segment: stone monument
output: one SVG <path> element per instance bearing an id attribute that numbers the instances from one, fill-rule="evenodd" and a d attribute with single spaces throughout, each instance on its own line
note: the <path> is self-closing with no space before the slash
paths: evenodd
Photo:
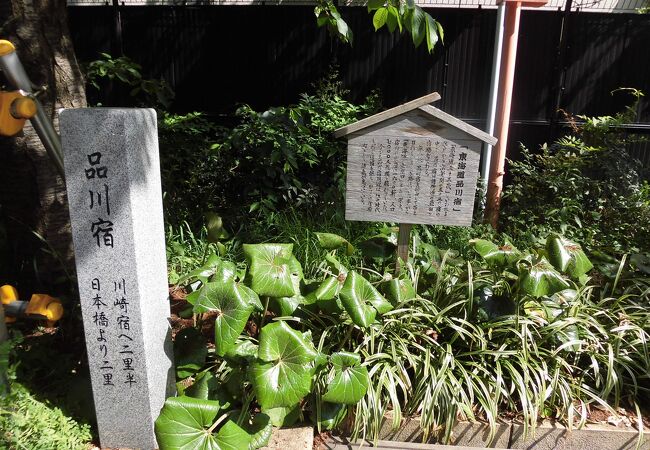
<path id="1" fill-rule="evenodd" d="M 101 446 L 113 448 L 153 449 L 158 447 L 154 433 L 154 423 L 167 396 L 173 395 L 174 383 L 166 262 L 156 116 L 153 109 L 86 108 L 65 110 L 59 115 L 78 282 L 90 373 Z"/>

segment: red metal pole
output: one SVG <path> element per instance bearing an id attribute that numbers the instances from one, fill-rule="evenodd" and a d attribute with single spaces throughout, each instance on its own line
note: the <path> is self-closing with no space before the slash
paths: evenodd
<path id="1" fill-rule="evenodd" d="M 500 207 L 500 201 L 503 185 L 503 179 L 505 172 L 505 161 L 508 137 L 514 78 L 521 7 L 522 3 L 518 1 L 506 1 L 504 47 L 502 54 L 501 68 L 502 72 L 499 88 L 500 96 L 500 101 L 497 113 L 496 129 L 498 141 L 492 155 L 487 195 L 485 216 L 487 221 L 496 229 Z"/>

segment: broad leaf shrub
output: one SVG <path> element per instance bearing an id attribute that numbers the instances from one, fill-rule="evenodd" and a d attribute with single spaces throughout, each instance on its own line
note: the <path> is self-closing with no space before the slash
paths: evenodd
<path id="1" fill-rule="evenodd" d="M 351 250 L 349 240 L 326 232 L 315 236 L 327 250 L 316 278 L 306 278 L 290 244 L 244 245 L 245 266 L 213 256 L 200 268 L 180 280 L 197 288 L 189 295 L 198 328 L 214 322 L 214 346 L 206 350 L 206 339 L 193 327 L 179 332 L 175 342 L 180 396 L 168 400 L 155 427 L 161 448 L 256 448 L 267 442 L 271 425 L 288 426 L 298 420 L 310 420 L 320 429 L 334 429 L 351 416 L 351 435 L 376 440 L 386 416 L 396 428 L 404 416 L 420 415 L 425 438 L 450 441 L 454 423 L 460 419 L 488 421 L 494 434 L 499 416 L 512 412 L 531 430 L 540 418 L 558 419 L 572 427 L 584 424 L 593 405 L 599 405 L 615 416 L 620 405 L 635 410 L 648 393 L 650 314 L 647 309 L 650 283 L 642 257 L 620 259 L 612 274 L 597 272 L 579 244 L 557 234 L 548 235 L 542 247 L 518 248 L 513 243 L 473 239 L 468 245 L 477 256 L 469 260 L 461 258 L 458 253 L 420 244 L 400 276 L 393 275 L 390 266 L 366 266 L 368 255 L 355 268 L 342 263 L 347 252 L 361 252 L 362 244 Z"/>
<path id="2" fill-rule="evenodd" d="M 333 138 L 332 133 L 335 129 L 374 113 L 378 107 L 378 96 L 370 96 L 362 105 L 354 105 L 342 97 L 345 93 L 334 75 L 320 83 L 314 95 L 302 94 L 298 104 L 286 107 L 276 107 L 260 113 L 245 105 L 236 110 L 240 124 L 231 131 L 222 143 L 214 145 L 215 157 L 227 162 L 226 170 L 218 175 L 223 185 L 227 208 L 223 211 L 224 215 L 232 217 L 253 212 L 261 217 L 284 208 L 319 207 L 343 200 L 344 178 L 345 144 Z M 247 183 L 241 184 L 240 179 L 247 179 Z"/>
<path id="3" fill-rule="evenodd" d="M 272 108 L 259 112 L 246 105 L 241 105 L 236 112 L 237 125 L 230 129 L 214 125 L 214 120 L 198 113 L 183 115 L 165 114 L 159 122 L 162 178 L 167 223 L 178 227 L 186 220 L 195 232 L 200 229 L 205 211 L 218 211 L 232 223 L 238 223 L 247 228 L 251 218 L 273 225 L 273 216 L 287 209 L 320 210 L 342 203 L 345 180 L 344 164 L 346 152 L 345 143 L 332 137 L 332 131 L 376 112 L 379 106 L 379 97 L 375 93 L 358 105 L 345 99 L 346 94 L 336 72 L 332 71 L 329 75 L 315 85 L 314 92 L 302 94 L 297 104 Z"/>
<path id="4" fill-rule="evenodd" d="M 309 410 L 313 420 L 325 428 L 334 428 L 346 417 L 348 405 L 355 405 L 365 394 L 368 388 L 368 371 L 359 355 L 337 350 L 322 351 L 323 341 L 315 347 L 308 316 L 316 312 L 320 301 L 330 302 L 336 295 L 329 292 L 339 290 L 347 292 L 341 302 L 346 311 L 358 312 L 352 319 L 361 326 L 370 322 L 363 308 L 385 312 L 393 307 L 364 277 L 337 277 L 335 286 L 330 286 L 328 279 L 308 288 L 300 262 L 292 255 L 293 244 L 244 244 L 243 249 L 247 262 L 245 270 L 213 254 L 204 265 L 182 279 L 199 287 L 186 297 L 199 321 L 214 320 L 214 349 L 207 351 L 205 338 L 194 328 L 186 328 L 178 333 L 175 340 L 176 366 L 181 396 L 168 399 L 156 424 L 156 433 L 161 449 L 194 448 L 259 448 L 268 442 L 271 426 L 290 425 L 304 415 L 302 410 Z M 345 239 L 331 235 L 321 235 L 328 247 L 349 246 Z M 334 270 L 341 271 L 347 270 L 331 254 L 328 259 Z"/>
<path id="5" fill-rule="evenodd" d="M 643 181 L 641 164 L 629 154 L 629 145 L 640 139 L 626 134 L 619 128 L 621 124 L 634 122 L 636 103 L 623 112 L 612 116 L 591 118 L 582 116 L 573 119 L 573 132 L 550 145 L 544 145 L 538 154 L 523 147 L 521 161 L 509 161 L 514 181 L 504 191 L 501 227 L 504 232 L 526 243 L 530 243 L 554 230 L 560 230 L 566 237 L 583 243 L 588 250 L 597 250 L 612 254 L 648 251 L 650 247 L 650 193 L 647 182 Z M 638 101 L 641 92 L 633 91 Z"/>
<path id="6" fill-rule="evenodd" d="M 225 162 L 215 158 L 211 146 L 224 138 L 228 130 L 216 125 L 204 114 L 195 112 L 182 115 L 167 113 L 160 113 L 158 121 L 162 187 L 164 192 L 163 199 L 166 223 L 177 228 L 185 228 L 189 231 L 198 232 L 204 222 L 204 213 L 211 210 L 222 210 L 225 206 L 221 181 L 226 168 Z"/>

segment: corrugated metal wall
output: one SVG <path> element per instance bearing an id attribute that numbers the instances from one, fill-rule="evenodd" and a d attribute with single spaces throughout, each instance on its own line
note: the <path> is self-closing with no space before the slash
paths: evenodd
<path id="1" fill-rule="evenodd" d="M 310 84 L 325 74 L 331 62 L 339 64 L 343 80 L 353 98 L 359 100 L 374 89 L 381 89 L 386 106 L 392 106 L 436 90 L 442 95 L 441 109 L 481 127 L 485 122 L 496 15 L 496 10 L 435 8 L 428 11 L 444 25 L 446 43 L 429 56 L 424 47 L 415 50 L 408 35 L 391 34 L 384 30 L 374 33 L 370 17 L 364 8 L 342 8 L 343 15 L 355 31 L 355 44 L 350 47 L 330 38 L 326 31 L 316 27 L 312 6 L 182 7 L 131 7 L 121 7 L 124 53 L 145 66 L 150 76 L 163 76 L 177 91 L 176 109 L 180 111 L 197 110 L 229 114 L 237 103 L 248 103 L 259 109 L 297 101 L 299 94 L 309 89 Z M 523 11 L 522 16 L 512 118 L 512 154 L 516 155 L 517 141 L 522 140 L 532 147 L 550 138 L 549 123 L 555 112 L 557 75 L 564 74 L 559 107 L 574 113 L 592 115 L 611 114 L 622 108 L 630 98 L 623 94 L 609 95 L 618 87 L 635 87 L 650 93 L 650 15 L 570 13 L 565 64 L 559 64 L 557 56 L 562 24 L 562 11 Z M 97 52 L 110 50 L 113 9 L 109 6 L 69 7 L 70 26 L 79 60 L 88 61 L 97 58 Z M 645 101 L 640 111 L 639 122 L 650 123 L 650 112 Z"/>

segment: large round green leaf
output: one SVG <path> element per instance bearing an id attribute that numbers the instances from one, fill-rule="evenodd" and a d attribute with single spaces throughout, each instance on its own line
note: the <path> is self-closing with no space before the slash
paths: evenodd
<path id="1" fill-rule="evenodd" d="M 227 420 L 215 435 L 208 430 L 216 420 L 220 410 L 220 403 L 188 397 L 174 397 L 167 399 L 159 417 L 155 423 L 155 434 L 161 450 L 236 450 L 247 449 L 251 440 L 250 435 L 231 420 Z"/>
<path id="2" fill-rule="evenodd" d="M 389 311 L 393 308 L 390 302 L 385 299 L 369 281 L 355 271 L 350 271 L 340 292 L 341 302 L 355 324 L 364 327 L 369 326 L 374 320 L 377 312 L 381 314 Z"/>
<path id="3" fill-rule="evenodd" d="M 547 237 L 546 246 L 546 250 L 551 264 L 559 271 L 565 273 L 573 279 L 577 280 L 592 269 L 593 265 L 584 252 L 579 244 L 575 243 L 557 235 L 551 235 Z"/>
<path id="4" fill-rule="evenodd" d="M 251 374 L 255 392 L 258 402 L 265 408 L 286 407 L 295 405 L 306 395 L 311 391 L 312 379 L 312 367 L 317 355 L 313 348 L 304 338 L 302 334 L 292 328 L 284 322 L 280 321 L 266 325 L 261 331 L 258 353 L 258 359 L 251 366 Z"/>
<path id="5" fill-rule="evenodd" d="M 501 246 L 499 246 L 490 241 L 479 239 L 473 239 L 468 242 L 482 258 L 490 265 L 505 267 L 509 266 L 517 261 L 521 257 L 521 253 L 510 243 L 506 242 Z"/>
<path id="6" fill-rule="evenodd" d="M 191 397 L 200 399 L 217 401 L 222 409 L 228 409 L 232 404 L 234 399 L 230 394 L 225 391 L 222 385 L 216 377 L 209 371 L 205 371 L 197 376 L 193 384 L 184 391 L 184 395 Z"/>
<path id="7" fill-rule="evenodd" d="M 355 405 L 365 395 L 368 388 L 369 378 L 367 368 L 360 365 L 361 360 L 359 354 L 344 352 L 332 353 L 331 360 L 333 367 L 333 376 L 329 382 L 326 393 L 322 397 L 324 401 L 351 405 Z"/>
<path id="8" fill-rule="evenodd" d="M 291 278 L 295 294 L 293 297 L 275 297 L 270 299 L 269 308 L 275 313 L 280 316 L 289 316 L 293 314 L 300 304 L 306 304 L 306 300 L 301 293 L 301 282 L 303 275 L 302 268 L 296 258 L 292 256 L 289 264 L 292 274 Z"/>
<path id="9" fill-rule="evenodd" d="M 207 355 L 207 341 L 196 328 L 187 328 L 182 330 L 175 336 L 174 347 L 175 364 L 177 377 L 182 379 L 192 375 L 203 368 Z"/>
<path id="10" fill-rule="evenodd" d="M 184 284 L 198 279 L 203 284 L 207 283 L 209 278 L 213 276 L 213 281 L 223 280 L 234 277 L 236 273 L 236 266 L 232 262 L 222 260 L 218 255 L 212 254 L 207 260 L 203 266 L 192 271 L 178 280 L 178 284 Z"/>
<path id="11" fill-rule="evenodd" d="M 323 280 L 319 286 L 314 292 L 310 294 L 316 301 L 327 300 L 332 300 L 337 296 L 341 289 L 343 285 L 337 277 L 329 277 Z"/>
<path id="12" fill-rule="evenodd" d="M 555 293 L 570 288 L 569 284 L 555 268 L 549 263 L 547 259 L 542 257 L 531 263 L 523 264 L 519 264 L 519 281 L 521 290 L 525 293 L 537 298 L 547 295 L 551 295 Z"/>
<path id="13" fill-rule="evenodd" d="M 271 298 L 269 302 L 269 309 L 278 316 L 282 317 L 292 315 L 298 307 L 300 305 L 303 303 L 302 296 L 295 296 L 291 297 Z"/>
<path id="14" fill-rule="evenodd" d="M 296 295 L 292 278 L 301 275 L 297 271 L 297 261 L 292 256 L 292 244 L 244 244 L 243 248 L 245 257 L 249 263 L 249 268 L 247 276 L 249 286 L 259 295 L 274 297 L 291 297 Z"/>
<path id="15" fill-rule="evenodd" d="M 253 342 L 249 339 L 241 339 L 241 338 L 236 341 L 236 343 L 226 352 L 225 357 L 234 360 L 238 360 L 249 361 L 257 357 L 258 346 Z"/>
<path id="16" fill-rule="evenodd" d="M 243 330 L 253 309 L 248 297 L 244 298 L 236 287 L 234 280 L 231 280 L 207 283 L 202 287 L 194 309 L 198 313 L 217 311 L 218 315 L 215 321 L 215 352 L 222 357 L 232 347 Z"/>

